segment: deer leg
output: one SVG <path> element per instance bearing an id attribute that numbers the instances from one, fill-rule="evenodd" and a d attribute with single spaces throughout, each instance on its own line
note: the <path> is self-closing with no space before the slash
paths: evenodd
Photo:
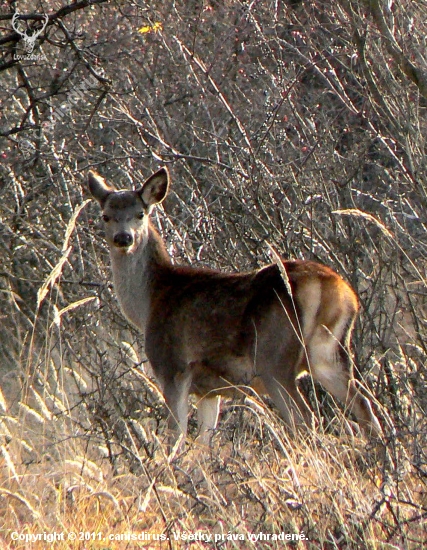
<path id="1" fill-rule="evenodd" d="M 347 349 L 337 342 L 332 335 L 327 339 L 323 339 L 322 345 L 315 347 L 311 347 L 309 354 L 310 371 L 314 379 L 320 382 L 325 389 L 333 396 L 343 403 L 349 412 L 354 413 L 361 428 L 367 436 L 380 436 L 382 432 L 379 422 L 372 410 L 370 401 L 358 391 L 355 380 L 352 377 L 352 368 L 350 355 Z"/>
<path id="2" fill-rule="evenodd" d="M 185 371 L 178 373 L 171 379 L 166 382 L 163 387 L 163 394 L 169 411 L 168 426 L 170 439 L 169 440 L 170 444 L 175 444 L 180 435 L 186 436 L 187 432 L 189 401 L 189 392 L 192 380 L 192 373 L 190 369 Z"/>
<path id="3" fill-rule="evenodd" d="M 263 376 L 262 380 L 268 393 L 281 414 L 282 417 L 288 426 L 295 431 L 310 424 L 311 418 L 311 414 L 305 402 L 298 391 L 295 379 L 293 378 L 282 379 L 274 376 Z"/>
<path id="4" fill-rule="evenodd" d="M 220 411 L 221 397 L 219 396 L 212 397 L 203 397 L 197 404 L 197 416 L 199 431 L 199 441 L 203 444 L 208 444 L 212 435 L 212 431 L 216 428 Z"/>
<path id="5" fill-rule="evenodd" d="M 355 380 L 350 378 L 349 374 L 342 370 L 341 366 L 320 365 L 312 366 L 313 377 L 322 384 L 323 387 L 332 395 L 344 404 L 347 410 L 355 415 L 360 426 L 364 433 L 368 436 L 380 436 L 382 432 L 379 422 L 372 410 L 370 401 L 358 391 Z"/>

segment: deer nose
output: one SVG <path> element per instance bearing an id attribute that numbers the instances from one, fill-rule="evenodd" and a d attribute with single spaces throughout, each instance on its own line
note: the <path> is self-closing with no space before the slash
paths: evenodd
<path id="1" fill-rule="evenodd" d="M 133 238 L 131 234 L 126 232 L 122 232 L 114 235 L 113 241 L 115 246 L 122 248 L 127 247 L 133 244 Z"/>

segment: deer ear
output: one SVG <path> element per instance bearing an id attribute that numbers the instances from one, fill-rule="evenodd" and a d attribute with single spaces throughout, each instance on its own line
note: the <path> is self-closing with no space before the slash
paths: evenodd
<path id="1" fill-rule="evenodd" d="M 148 178 L 141 188 L 137 192 L 142 200 L 148 207 L 162 202 L 168 193 L 170 177 L 167 168 L 163 167 Z"/>
<path id="2" fill-rule="evenodd" d="M 107 198 L 111 193 L 115 191 L 115 188 L 107 184 L 103 178 L 99 175 L 93 171 L 89 171 L 88 176 L 88 183 L 90 192 L 94 198 L 98 201 L 102 208 Z"/>

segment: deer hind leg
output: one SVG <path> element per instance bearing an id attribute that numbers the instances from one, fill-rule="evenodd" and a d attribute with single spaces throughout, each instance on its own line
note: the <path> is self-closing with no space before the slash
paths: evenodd
<path id="1" fill-rule="evenodd" d="M 305 402 L 299 392 L 296 383 L 294 372 L 289 372 L 289 376 L 271 375 L 262 376 L 262 380 L 269 395 L 278 409 L 283 419 L 292 431 L 296 431 L 311 424 L 311 413 Z"/>
<path id="2" fill-rule="evenodd" d="M 216 428 L 220 411 L 221 397 L 217 396 L 210 397 L 206 396 L 197 402 L 197 416 L 199 431 L 199 442 L 203 444 L 209 444 L 212 435 L 212 431 Z"/>
<path id="3" fill-rule="evenodd" d="M 364 433 L 369 436 L 379 436 L 382 432 L 378 421 L 373 412 L 369 400 L 360 393 L 352 376 L 352 367 L 350 354 L 347 346 L 342 344 L 342 330 L 335 331 L 335 335 L 323 326 L 318 326 L 309 342 L 308 349 L 308 359 L 310 371 L 314 379 L 321 383 L 324 388 L 336 398 L 344 404 L 347 410 L 355 415 L 360 426 Z"/>
<path id="4" fill-rule="evenodd" d="M 283 419 L 291 431 L 295 432 L 301 428 L 311 425 L 312 414 L 297 388 L 296 379 L 299 373 L 304 351 L 298 332 L 284 307 L 280 305 L 277 310 L 273 310 L 260 327 L 258 331 L 257 353 L 255 358 L 256 372 L 260 377 L 266 391 L 278 409 Z"/>

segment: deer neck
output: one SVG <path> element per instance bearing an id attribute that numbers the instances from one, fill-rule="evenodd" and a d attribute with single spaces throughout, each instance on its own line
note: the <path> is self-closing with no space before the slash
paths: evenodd
<path id="1" fill-rule="evenodd" d="M 117 249 L 111 248 L 110 253 L 114 286 L 117 297 L 123 313 L 136 327 L 145 332 L 151 301 L 151 297 L 155 291 L 158 273 L 173 268 L 170 257 L 160 236 L 149 222 L 147 232 L 144 238 L 132 253 L 126 254 Z"/>

